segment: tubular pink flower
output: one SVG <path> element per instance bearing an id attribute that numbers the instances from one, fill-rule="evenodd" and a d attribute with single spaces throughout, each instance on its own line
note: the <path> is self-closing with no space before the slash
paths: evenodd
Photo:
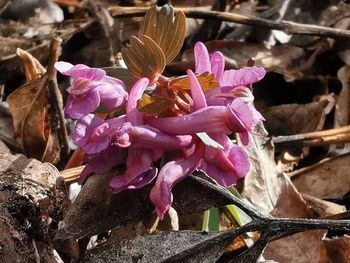
<path id="1" fill-rule="evenodd" d="M 145 78 L 141 78 L 135 83 L 130 92 L 129 99 L 127 103 L 126 108 L 127 121 L 134 125 L 142 124 L 144 123 L 143 114 L 137 110 L 137 101 L 142 98 L 142 96 L 146 88 L 148 87 L 149 83 L 149 79 Z"/>
<path id="2" fill-rule="evenodd" d="M 211 65 L 208 51 L 205 45 L 201 42 L 197 42 L 194 47 L 195 61 L 195 72 L 201 74 L 205 72 L 211 73 Z"/>
<path id="3" fill-rule="evenodd" d="M 128 151 L 127 162 L 126 164 L 127 168 L 124 174 L 114 176 L 110 183 L 114 193 L 117 193 L 126 189 L 135 189 L 140 188 L 150 183 L 157 175 L 157 168 L 153 167 L 153 162 L 161 157 L 152 150 L 144 148 L 137 148 L 137 142 L 135 147 L 129 148 Z M 113 140 L 117 142 L 117 145 L 132 145 L 134 140 L 142 142 L 141 134 L 139 132 L 145 127 L 140 127 L 144 122 L 144 114 L 137 110 L 137 102 L 142 96 L 150 81 L 146 78 L 142 78 L 137 81 L 131 89 L 129 99 L 126 106 L 126 119 L 128 122 L 123 125 L 114 135 Z M 156 136 L 156 133 L 149 130 L 147 134 L 142 134 L 144 138 L 150 140 L 152 136 Z M 151 143 L 146 141 L 144 143 L 148 145 Z M 163 135 L 162 139 L 166 140 Z"/>
<path id="4" fill-rule="evenodd" d="M 178 182 L 191 174 L 200 164 L 202 159 L 204 147 L 199 144 L 199 145 L 193 154 L 187 158 L 174 160 L 169 162 L 164 165 L 160 171 L 155 184 L 150 193 L 150 197 L 151 201 L 155 204 L 158 217 L 163 220 L 164 215 L 169 209 L 173 201 L 173 197 L 171 191 L 174 185 Z"/>
<path id="5" fill-rule="evenodd" d="M 207 104 L 205 96 L 198 80 L 194 74 L 191 70 L 187 70 L 187 73 L 190 81 L 191 87 L 191 91 L 193 102 L 193 110 L 196 110 L 207 107 Z"/>
<path id="6" fill-rule="evenodd" d="M 233 132 L 244 133 L 250 132 L 251 128 L 254 123 L 254 118 L 252 108 L 248 105 L 244 103 L 241 99 L 238 98 L 233 100 L 231 104 L 227 106 L 211 106 L 203 108 L 187 115 L 174 117 L 158 118 L 149 118 L 147 121 L 148 124 L 166 133 L 177 135 L 193 134 L 202 132 L 213 133 L 220 133 L 229 134 Z"/>
<path id="7" fill-rule="evenodd" d="M 240 147 L 233 144 L 227 136 L 223 134 L 211 134 L 211 137 L 222 145 L 224 146 L 224 150 L 214 148 L 209 146 L 205 146 L 205 155 L 204 160 L 199 168 L 205 172 L 211 177 L 216 180 L 219 184 L 226 187 L 230 187 L 236 183 L 238 179 L 244 177 L 248 172 L 250 168 L 248 156 L 244 150 Z"/>
<path id="8" fill-rule="evenodd" d="M 133 147 L 142 148 L 152 149 L 171 150 L 175 150 L 180 149 L 189 145 L 192 141 L 192 135 L 181 135 L 175 136 L 164 133 L 157 129 L 147 125 L 134 126 L 127 122 L 114 134 L 113 141 L 117 140 L 121 141 L 123 140 L 118 138 L 125 138 L 126 142 L 122 142 L 123 145 L 133 145 Z"/>
<path id="9" fill-rule="evenodd" d="M 113 133 L 116 129 L 117 130 L 126 120 L 125 114 L 117 118 L 109 119 L 105 121 L 97 116 L 90 114 L 77 121 L 76 125 L 72 134 L 72 139 L 75 144 L 79 146 L 83 149 L 85 153 L 92 154 L 100 152 L 107 148 L 110 144 Z"/>
<path id="10" fill-rule="evenodd" d="M 202 42 L 197 42 L 194 49 L 196 73 L 201 74 L 205 72 L 213 73 L 221 86 L 211 91 L 209 91 L 205 94 L 208 100 L 208 105 L 220 105 L 231 102 L 232 98 L 249 95 L 249 98 L 245 101 L 252 101 L 253 95 L 246 90 L 243 93 L 235 90 L 236 87 L 249 85 L 258 82 L 265 76 L 266 72 L 264 68 L 255 66 L 251 67 L 246 67 L 236 70 L 224 70 L 224 65 L 225 63 L 223 54 L 220 52 L 214 52 L 209 59 L 209 55 L 208 50 Z M 227 100 L 223 99 L 227 97 Z"/>
<path id="11" fill-rule="evenodd" d="M 117 193 L 127 189 L 136 189 L 141 188 L 149 183 L 156 177 L 157 173 L 157 168 L 153 167 L 152 166 L 154 160 L 152 152 L 151 153 L 149 149 L 147 154 L 145 149 L 128 149 L 127 163 L 126 161 L 127 168 L 126 172 L 122 175 L 117 175 L 112 178 L 110 185 L 114 193 Z"/>
<path id="12" fill-rule="evenodd" d="M 109 146 L 109 147 L 102 151 L 96 154 L 86 154 L 84 158 L 86 165 L 81 174 L 79 180 L 79 184 L 83 184 L 87 178 L 88 175 L 92 173 L 101 174 L 107 172 L 111 169 L 118 164 L 125 162 L 126 158 L 126 151 L 113 146 Z"/>
<path id="13" fill-rule="evenodd" d="M 96 110 L 101 104 L 107 111 L 111 111 L 124 103 L 128 97 L 128 93 L 126 92 L 124 83 L 120 80 L 107 76 L 104 70 L 96 68 L 89 68 L 88 66 L 79 64 L 74 66 L 72 64 L 65 62 L 55 62 L 55 68 L 60 72 L 65 75 L 75 78 L 72 83 L 72 86 L 67 90 L 69 94 L 65 108 L 65 115 L 74 119 L 79 119 Z"/>

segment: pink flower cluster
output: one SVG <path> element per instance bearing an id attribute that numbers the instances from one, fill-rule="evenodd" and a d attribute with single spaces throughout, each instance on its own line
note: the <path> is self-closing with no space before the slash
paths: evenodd
<path id="1" fill-rule="evenodd" d="M 239 134 L 241 141 L 244 145 L 249 144 L 250 134 L 255 125 L 263 119 L 252 104 L 253 96 L 247 85 L 257 82 L 265 76 L 265 69 L 257 67 L 248 67 L 237 70 L 224 70 L 224 56 L 218 51 L 210 56 L 203 43 L 198 42 L 195 46 L 195 73 L 188 69 L 187 74 L 190 82 L 192 103 L 189 113 L 171 117 L 153 117 L 137 110 L 137 104 L 150 84 L 150 80 L 146 78 L 139 79 L 128 93 L 122 81 L 108 76 L 102 69 L 90 68 L 84 65 L 74 65 L 64 62 L 55 63 L 56 69 L 65 75 L 75 78 L 70 88 L 65 110 L 65 115 L 77 120 L 72 136 L 73 142 L 85 152 L 86 166 L 79 179 L 82 184 L 90 173 L 102 174 L 118 166 L 116 174 L 109 184 L 115 193 L 128 189 L 138 189 L 156 180 L 150 194 L 151 201 L 155 204 L 158 216 L 162 219 L 172 204 L 172 187 L 178 182 L 191 174 L 197 169 L 202 170 L 220 184 L 226 187 L 234 185 L 238 179 L 245 176 L 249 170 L 248 156 L 243 148 L 232 143 L 228 136 L 233 133 Z M 214 74 L 220 86 L 205 93 L 195 75 L 205 72 Z M 105 120 L 93 113 L 101 106 L 108 112 L 120 108 L 124 109 L 125 114 Z"/>

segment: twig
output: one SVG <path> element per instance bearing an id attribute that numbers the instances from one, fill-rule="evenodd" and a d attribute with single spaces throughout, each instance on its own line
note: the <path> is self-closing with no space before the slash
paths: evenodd
<path id="1" fill-rule="evenodd" d="M 50 96 L 51 112 L 51 122 L 52 127 L 57 127 L 57 134 L 61 150 L 60 151 L 60 161 L 65 163 L 65 159 L 68 157 L 69 149 L 68 140 L 68 136 L 64 117 L 63 112 L 63 105 L 62 96 L 58 87 L 57 82 L 56 71 L 54 65 L 57 61 L 60 54 L 62 39 L 55 37 L 51 40 L 50 49 L 50 56 L 48 68 L 47 72 L 48 78 L 48 84 Z"/>
<path id="2" fill-rule="evenodd" d="M 334 144 L 342 144 L 350 142 L 350 124 L 349 126 L 345 126 L 341 128 L 332 129 L 302 134 L 286 136 L 279 136 L 272 139 L 275 146 L 279 149 L 294 148 L 310 146 L 318 146 Z"/>
<path id="3" fill-rule="evenodd" d="M 328 27 L 309 24 L 305 24 L 282 20 L 280 21 L 275 21 L 267 19 L 247 16 L 226 12 L 203 10 L 203 8 L 174 8 L 175 11 L 182 10 L 188 18 L 208 19 L 212 19 L 229 22 L 253 26 L 264 27 L 283 31 L 288 34 L 295 34 L 317 36 L 336 38 L 350 38 L 350 30 L 344 30 Z M 129 7 L 113 6 L 108 9 L 113 17 L 137 17 L 144 16 L 148 8 L 144 7 Z"/>

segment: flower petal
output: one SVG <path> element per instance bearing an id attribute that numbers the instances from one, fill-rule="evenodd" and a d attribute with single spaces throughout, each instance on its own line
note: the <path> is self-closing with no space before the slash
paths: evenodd
<path id="1" fill-rule="evenodd" d="M 199 146 L 196 150 L 193 155 L 185 159 L 180 159 L 166 163 L 162 168 L 159 173 L 158 177 L 155 184 L 150 193 L 150 197 L 151 201 L 155 204 L 158 217 L 163 220 L 164 215 L 169 209 L 172 203 L 173 199 L 171 191 L 174 185 L 181 180 L 188 176 L 200 165 L 201 159 L 203 155 L 203 147 L 200 143 Z"/>
<path id="2" fill-rule="evenodd" d="M 149 79 L 145 78 L 140 78 L 134 85 L 131 90 L 129 95 L 129 99 L 127 103 L 126 110 L 127 120 L 133 124 L 143 124 L 143 113 L 139 112 L 137 109 L 137 102 L 142 96 L 146 88 L 148 87 L 149 83 Z"/>
<path id="3" fill-rule="evenodd" d="M 105 83 L 104 85 L 100 85 L 97 89 L 100 96 L 101 103 L 108 112 L 110 112 L 121 105 L 126 101 L 128 97 L 128 93 L 125 90 L 123 86 L 112 85 L 109 83 Z"/>
<path id="4" fill-rule="evenodd" d="M 94 172 L 91 166 L 90 165 L 86 165 L 80 174 L 79 181 L 78 179 L 78 184 L 82 185 L 83 184 L 84 184 L 88 177 L 88 175 Z"/>
<path id="5" fill-rule="evenodd" d="M 126 189 L 134 189 L 138 186 L 143 186 L 151 182 L 156 175 L 154 170 L 152 166 L 153 160 L 152 156 L 152 152 L 144 149 L 133 149 L 128 149 L 127 164 L 127 169 L 123 175 L 119 175 L 112 178 L 110 185 L 112 188 L 114 193 L 120 192 Z"/>
<path id="6" fill-rule="evenodd" d="M 91 80 L 99 80 L 103 79 L 106 75 L 105 71 L 99 68 L 91 68 L 85 65 L 81 64 L 75 65 L 75 66 L 67 62 L 60 61 L 62 62 L 56 62 L 54 66 L 61 74 L 77 78 L 85 78 Z"/>
<path id="7" fill-rule="evenodd" d="M 206 99 L 203 91 L 198 80 L 192 71 L 193 70 L 187 70 L 187 72 L 189 79 L 191 87 L 191 91 L 193 102 L 193 109 L 194 111 L 203 108 L 207 107 Z"/>
<path id="8" fill-rule="evenodd" d="M 211 73 L 211 67 L 208 50 L 207 49 L 205 45 L 201 42 L 197 42 L 194 47 L 195 65 L 195 72 L 201 74 L 205 72 Z"/>
<path id="9" fill-rule="evenodd" d="M 245 67 L 238 70 L 228 70 L 224 71 L 222 76 L 220 79 L 220 85 L 223 86 L 235 87 L 238 86 L 245 86 L 259 81 L 265 76 L 266 72 L 264 68 L 260 67 L 252 66 L 254 67 Z"/>
<path id="10" fill-rule="evenodd" d="M 110 146 L 104 150 L 99 153 L 95 154 L 86 154 L 84 158 L 84 160 L 91 168 L 96 174 L 101 174 L 107 172 L 111 169 L 116 165 L 125 162 L 126 158 L 127 151 L 116 147 Z"/>
<path id="11" fill-rule="evenodd" d="M 205 158 L 200 168 L 204 171 L 211 177 L 217 181 L 221 186 L 229 187 L 235 184 L 239 178 L 244 177 L 248 172 L 250 168 L 248 156 L 242 148 L 237 146 L 232 143 L 226 135 L 218 134 L 220 135 L 212 135 L 213 138 L 225 146 L 225 150 L 216 149 L 211 147 L 205 147 Z"/>
<path id="12" fill-rule="evenodd" d="M 129 133 L 133 146 L 137 147 L 141 147 L 151 149 L 173 150 L 180 149 L 189 145 L 192 141 L 192 136 L 188 135 L 179 136 L 169 135 L 158 130 L 150 126 L 147 125 L 143 126 L 134 126 L 130 128 Z"/>
<path id="13" fill-rule="evenodd" d="M 112 134 L 125 122 L 125 115 L 105 121 L 97 116 L 90 115 L 77 121 L 72 137 L 73 142 L 84 150 L 85 153 L 91 154 L 98 153 L 102 151 L 108 147 L 111 141 Z"/>
<path id="14" fill-rule="evenodd" d="M 71 136 L 74 143 L 79 146 L 84 145 L 86 144 L 89 137 L 90 136 L 86 135 L 91 133 L 93 128 L 103 123 L 103 119 L 99 118 L 99 117 L 92 114 L 87 114 L 89 115 L 85 116 L 77 121 L 74 128 L 73 132 Z"/>
<path id="15" fill-rule="evenodd" d="M 80 96 L 68 95 L 64 111 L 66 117 L 69 117 L 75 119 L 79 119 L 83 117 L 96 110 L 100 103 L 100 98 L 98 93 L 96 89 L 93 89 L 88 91 L 85 95 Z"/>
<path id="16" fill-rule="evenodd" d="M 211 70 L 212 72 L 215 76 L 217 81 L 219 81 L 221 78 L 224 71 L 225 65 L 225 61 L 224 57 L 222 53 L 218 51 L 215 51 L 211 56 L 211 61 L 210 59 L 211 66 Z"/>
<path id="17" fill-rule="evenodd" d="M 237 116 L 232 113 L 229 107 L 223 106 L 210 106 L 194 112 L 187 115 L 182 116 L 159 118 L 148 118 L 147 121 L 148 124 L 162 131 L 170 134 L 179 135 L 186 135 L 198 133 L 203 132 L 212 133 L 223 133 L 228 134 L 232 132 L 232 128 L 237 127 L 236 120 Z M 235 125 L 232 127 L 230 126 Z"/>

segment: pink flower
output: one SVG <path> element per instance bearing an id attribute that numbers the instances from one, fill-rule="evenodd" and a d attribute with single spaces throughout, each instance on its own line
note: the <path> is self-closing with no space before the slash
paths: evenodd
<path id="1" fill-rule="evenodd" d="M 153 126 L 170 134 L 195 134 L 201 132 L 206 132 L 214 140 L 224 147 L 219 149 L 206 145 L 197 138 L 192 145 L 192 148 L 184 148 L 183 157 L 179 158 L 164 165 L 160 171 L 155 184 L 151 191 L 150 198 L 155 205 L 158 216 L 161 220 L 171 206 L 172 202 L 172 195 L 171 190 L 176 183 L 188 176 L 196 169 L 201 169 L 223 186 L 229 187 L 236 183 L 238 179 L 245 176 L 249 170 L 249 163 L 247 154 L 242 148 L 234 145 L 226 134 L 232 133 L 233 131 L 241 133 L 242 141 L 247 142 L 247 135 L 250 130 L 253 119 L 249 106 L 240 99 L 233 100 L 230 106 L 212 106 L 208 107 L 204 93 L 198 81 L 191 70 L 187 71 L 191 85 L 191 92 L 193 100 L 192 108 L 194 112 L 184 116 L 166 118 L 150 119 L 149 123 Z"/>
<path id="2" fill-rule="evenodd" d="M 117 193 L 126 189 L 135 189 L 140 188 L 148 184 L 156 177 L 158 169 L 153 166 L 153 162 L 159 159 L 163 151 L 159 150 L 156 151 L 145 148 L 131 147 L 128 150 L 128 154 L 126 164 L 127 168 L 123 174 L 119 174 L 113 177 L 110 183 L 114 193 Z M 129 127 L 135 126 L 136 127 L 144 124 L 144 115 L 137 110 L 137 102 L 142 96 L 150 81 L 146 78 L 141 78 L 135 83 L 130 92 L 129 99 L 126 106 L 126 119 L 129 123 Z M 117 136 L 124 138 L 124 143 L 127 145 L 131 135 L 125 131 L 129 128 L 124 125 Z"/>
<path id="3" fill-rule="evenodd" d="M 207 49 L 202 42 L 197 42 L 194 47 L 195 61 L 195 69 L 196 73 L 201 74 L 205 72 L 213 73 L 215 76 L 217 81 L 219 81 L 220 87 L 210 91 L 205 94 L 210 105 L 224 105 L 227 103 L 225 98 L 229 99 L 229 101 L 236 97 L 240 97 L 247 102 L 252 102 L 254 98 L 249 88 L 246 86 L 259 81 L 265 76 L 266 72 L 264 68 L 260 67 L 245 67 L 238 70 L 224 70 L 225 63 L 223 53 L 216 51 L 210 57 Z"/>
<path id="4" fill-rule="evenodd" d="M 173 201 L 173 197 L 171 191 L 174 185 L 188 176 L 199 166 L 202 160 L 204 149 L 203 145 L 199 144 L 196 148 L 192 155 L 176 159 L 165 164 L 161 169 L 157 178 L 155 185 L 152 189 L 150 193 L 150 197 L 151 201 L 155 204 L 158 217 L 163 220 L 164 215 L 169 209 Z"/>
<path id="5" fill-rule="evenodd" d="M 72 85 L 68 90 L 69 95 L 66 102 L 65 109 L 65 115 L 74 119 L 79 119 L 93 112 L 101 105 L 109 112 L 123 104 L 128 99 L 128 94 L 125 89 L 125 85 L 121 80 L 107 76 L 104 70 L 97 68 L 89 68 L 88 66 L 79 64 L 74 66 L 72 64 L 65 62 L 58 62 L 54 65 L 56 69 L 63 74 L 74 78 Z"/>
<path id="6" fill-rule="evenodd" d="M 89 154 L 93 154 L 98 153 L 108 148 L 112 141 L 112 138 L 115 132 L 125 123 L 126 119 L 125 115 L 119 116 L 121 117 L 105 120 L 104 120 L 93 114 L 90 114 L 78 120 L 75 126 L 74 130 L 72 134 L 72 139 L 75 144 L 79 146 L 83 149 L 85 153 Z"/>

